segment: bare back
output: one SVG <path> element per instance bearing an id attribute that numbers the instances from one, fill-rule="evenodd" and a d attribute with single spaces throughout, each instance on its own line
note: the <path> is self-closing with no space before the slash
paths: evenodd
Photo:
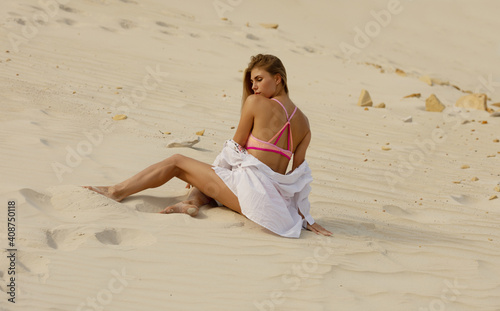
<path id="1" fill-rule="evenodd" d="M 283 105 L 287 112 L 275 101 L 260 95 L 251 95 L 242 112 L 242 118 L 234 139 L 240 144 L 244 146 L 250 134 L 256 138 L 265 141 L 269 141 L 277 133 L 282 130 L 287 121 L 287 115 L 291 116 L 295 106 L 288 96 L 280 96 L 275 98 Z M 304 161 L 305 151 L 309 145 L 310 135 L 310 129 L 308 119 L 299 108 L 289 121 L 292 139 L 293 143 L 290 150 L 293 152 L 293 170 Z M 273 170 L 284 175 L 289 164 L 289 159 L 278 153 L 261 150 L 249 149 L 248 152 L 267 165 Z M 288 139 L 288 131 L 285 130 L 275 145 L 286 150 Z M 243 122 L 249 123 L 251 118 L 251 127 L 249 131 L 244 132 L 245 124 L 240 124 Z M 252 115 L 250 119 L 247 115 Z"/>

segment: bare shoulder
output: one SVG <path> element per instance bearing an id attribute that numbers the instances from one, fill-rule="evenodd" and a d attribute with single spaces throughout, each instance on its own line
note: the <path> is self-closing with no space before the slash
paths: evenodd
<path id="1" fill-rule="evenodd" d="M 298 117 L 296 122 L 297 122 L 301 129 L 301 133 L 303 131 L 305 135 L 308 132 L 310 132 L 310 125 L 308 117 L 304 114 L 300 108 L 297 109 L 298 114 L 297 117 Z"/>
<path id="2" fill-rule="evenodd" d="M 252 94 L 250 95 L 249 95 L 245 101 L 244 105 L 253 108 L 257 108 L 262 106 L 268 99 L 261 95 Z"/>

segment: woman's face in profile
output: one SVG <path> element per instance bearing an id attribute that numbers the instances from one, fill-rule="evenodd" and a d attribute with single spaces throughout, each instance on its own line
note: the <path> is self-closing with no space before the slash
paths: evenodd
<path id="1" fill-rule="evenodd" d="M 254 68 L 251 72 L 251 76 L 250 81 L 252 84 L 252 89 L 255 94 L 259 94 L 269 98 L 273 97 L 276 91 L 277 86 L 277 82 L 276 78 L 272 77 L 270 73 L 265 70 L 261 68 Z"/>

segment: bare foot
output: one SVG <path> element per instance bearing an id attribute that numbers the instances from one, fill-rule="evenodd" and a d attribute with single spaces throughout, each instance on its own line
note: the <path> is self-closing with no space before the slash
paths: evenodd
<path id="1" fill-rule="evenodd" d="M 114 200 L 118 202 L 119 202 L 124 199 L 122 198 L 118 197 L 115 193 L 114 187 L 108 186 L 101 186 L 97 187 L 93 186 L 84 186 L 83 188 L 90 190 L 105 196 Z"/>
<path id="2" fill-rule="evenodd" d="M 198 214 L 199 210 L 199 209 L 196 205 L 192 204 L 195 203 L 190 200 L 180 202 L 174 205 L 167 207 L 162 211 L 160 213 L 164 214 L 179 213 L 184 213 L 194 217 Z"/>

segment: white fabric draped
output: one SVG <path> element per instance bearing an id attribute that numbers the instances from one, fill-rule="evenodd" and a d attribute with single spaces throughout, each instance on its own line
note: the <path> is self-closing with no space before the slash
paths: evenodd
<path id="1" fill-rule="evenodd" d="M 260 225 L 283 237 L 299 238 L 302 227 L 315 223 L 310 214 L 310 204 L 308 198 L 311 189 L 310 184 L 312 180 L 311 170 L 305 161 L 293 171 L 285 175 L 275 172 L 266 165 L 253 156 L 247 153 L 246 149 L 232 140 L 226 141 L 222 150 L 213 163 L 213 168 L 217 174 L 233 192 L 238 198 L 243 215 Z M 299 214 L 299 209 L 305 219 L 303 219 Z"/>

